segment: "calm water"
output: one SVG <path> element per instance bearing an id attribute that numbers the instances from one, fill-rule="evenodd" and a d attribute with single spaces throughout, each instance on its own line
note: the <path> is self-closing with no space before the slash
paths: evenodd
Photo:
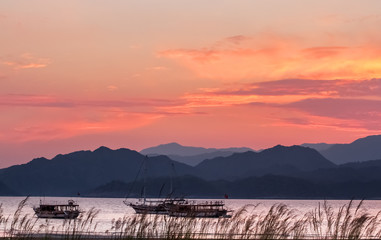
<path id="1" fill-rule="evenodd" d="M 126 216 L 135 214 L 134 213 L 133 209 L 125 205 L 122 198 L 70 198 L 77 202 L 80 206 L 81 210 L 86 211 L 90 210 L 92 208 L 99 209 L 100 211 L 96 218 L 97 226 L 97 231 L 102 232 L 110 229 L 112 219 L 117 219 Z M 250 204 L 255 205 L 259 204 L 253 211 L 265 213 L 272 205 L 280 203 L 286 204 L 290 209 L 294 209 L 299 214 L 303 214 L 316 208 L 319 203 L 323 203 L 325 200 L 264 200 L 242 199 L 229 199 L 224 200 L 227 208 L 234 211 L 246 205 Z M 35 215 L 32 206 L 36 206 L 39 204 L 40 200 L 47 203 L 66 203 L 69 198 L 57 197 L 47 197 L 43 198 L 37 197 L 30 197 L 28 200 L 26 205 L 23 210 L 23 214 Z M 12 216 L 20 202 L 25 197 L 0 197 L 0 204 L 2 204 L 3 214 L 5 216 Z M 364 202 L 362 209 L 374 215 L 381 210 L 381 200 L 370 200 Z M 349 203 L 349 200 L 328 200 L 329 205 L 336 209 L 344 205 Z M 63 220 L 57 219 L 49 219 L 49 224 L 62 224 Z M 46 219 L 37 219 L 42 224 L 46 223 Z M 129 199 L 129 201 L 136 201 L 136 199 Z M 211 201 L 209 200 L 195 200 L 198 201 Z M 355 201 L 357 204 L 359 201 Z"/>

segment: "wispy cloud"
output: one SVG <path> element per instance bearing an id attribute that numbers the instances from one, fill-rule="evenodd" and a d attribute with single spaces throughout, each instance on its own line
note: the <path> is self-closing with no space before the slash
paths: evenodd
<path id="1" fill-rule="evenodd" d="M 371 44 L 364 40 L 363 44 L 354 46 L 340 45 L 321 45 L 315 46 L 301 38 L 269 34 L 254 36 L 236 36 L 225 38 L 207 47 L 198 48 L 185 48 L 169 49 L 159 52 L 159 56 L 169 58 L 175 60 L 192 70 L 201 77 L 226 80 L 252 80 L 259 81 L 292 78 L 317 79 L 363 79 L 376 78 L 381 76 L 381 48 L 375 44 Z"/>
<path id="2" fill-rule="evenodd" d="M 56 115 L 61 117 L 61 119 L 41 118 L 37 122 L 35 119 L 31 119 L 26 123 L 15 124 L 15 127 L 2 130 L 7 136 L 0 137 L 0 141 L 15 142 L 25 142 L 37 140 L 46 141 L 56 139 L 63 139 L 78 136 L 91 134 L 129 131 L 152 123 L 156 119 L 161 117 L 157 114 L 118 112 L 116 111 L 96 115 L 87 111 L 83 114 L 71 115 L 70 119 L 65 117 L 65 111 L 62 112 L 57 112 Z"/>
<path id="3" fill-rule="evenodd" d="M 165 107 L 172 107 L 182 105 L 183 100 L 161 99 L 133 99 L 135 98 L 120 100 L 100 100 L 66 99 L 53 96 L 43 95 L 30 95 L 11 94 L 0 96 L 0 107 L 4 113 L 10 112 L 25 116 L 15 121 L 8 122 L 0 127 L 0 131 L 3 135 L 0 136 L 0 141 L 19 141 L 46 140 L 67 138 L 75 136 L 98 133 L 120 132 L 127 131 L 148 125 L 164 117 L 182 114 L 195 114 L 190 112 L 170 111 L 165 111 Z M 21 120 L 28 119 L 28 121 Z"/>
<path id="4" fill-rule="evenodd" d="M 372 131 L 381 130 L 379 123 L 381 120 L 381 79 L 359 80 L 317 80 L 295 79 L 284 80 L 246 84 L 235 86 L 228 86 L 224 88 L 203 89 L 198 93 L 188 94 L 183 97 L 187 103 L 181 106 L 182 110 L 189 109 L 209 109 L 213 108 L 228 109 L 247 107 L 248 108 L 261 108 L 264 114 L 269 108 L 276 112 L 282 110 L 284 114 L 272 114 L 269 123 L 277 125 L 289 125 L 312 128 L 319 127 L 342 129 L 351 129 L 355 131 Z M 178 109 L 179 105 L 172 108 Z"/>
<path id="5" fill-rule="evenodd" d="M 328 96 L 343 97 L 381 97 L 381 79 L 359 80 L 317 80 L 295 79 L 285 79 L 276 81 L 262 82 L 247 84 L 239 86 L 234 89 L 209 89 L 207 92 L 213 95 L 234 95 L 243 96 L 247 95 L 268 96 L 302 95 L 306 97 L 313 96 L 330 97 Z"/>
<path id="6" fill-rule="evenodd" d="M 109 85 L 108 87 L 107 85 L 107 90 L 110 91 L 114 91 L 118 90 L 118 87 L 114 85 Z"/>
<path id="7" fill-rule="evenodd" d="M 338 55 L 346 51 L 351 50 L 347 47 L 337 46 L 329 46 L 327 47 L 314 47 L 310 48 L 302 49 L 302 52 L 306 58 L 322 58 L 333 57 Z"/>
<path id="8" fill-rule="evenodd" d="M 14 69 L 23 69 L 40 68 L 44 68 L 48 66 L 51 62 L 52 61 L 48 58 L 42 58 L 36 57 L 29 53 L 26 53 L 18 57 L 12 57 L 4 58 L 0 59 L 2 64 L 12 67 Z"/>
<path id="9" fill-rule="evenodd" d="M 40 107 L 63 108 L 88 107 L 99 108 L 97 107 L 111 108 L 115 107 L 120 108 L 143 107 L 152 107 L 169 106 L 178 104 L 178 101 L 169 99 L 132 98 L 123 100 L 86 100 L 62 98 L 46 95 L 35 95 L 10 94 L 6 95 L 0 95 L 0 106 L 9 106 L 16 107 L 14 106 L 25 107 Z"/>

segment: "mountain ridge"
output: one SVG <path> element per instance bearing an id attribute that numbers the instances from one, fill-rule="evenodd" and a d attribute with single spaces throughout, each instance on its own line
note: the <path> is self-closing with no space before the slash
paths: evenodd
<path id="1" fill-rule="evenodd" d="M 321 168 L 331 168 L 337 166 L 323 157 L 320 153 L 313 149 L 298 146 L 284 147 L 286 146 L 277 145 L 277 146 L 258 152 L 235 153 L 228 157 L 220 157 L 203 161 L 195 167 L 198 172 L 198 176 L 208 180 L 221 179 L 228 179 L 232 180 L 237 178 L 236 176 L 246 177 L 251 176 L 259 176 L 267 174 L 285 174 L 289 175 L 299 171 L 306 171 Z M 230 174 L 235 171 L 236 177 Z M 214 169 L 220 169 L 217 171 L 213 172 Z M 218 168 L 222 165 L 225 168 Z"/>
<path id="2" fill-rule="evenodd" d="M 188 146 L 184 146 L 175 142 L 171 142 L 173 143 L 161 144 L 157 146 L 147 148 L 140 151 L 140 153 L 144 155 L 151 154 L 173 155 L 184 156 L 191 156 L 209 153 L 221 151 L 233 152 L 237 152 L 254 151 L 250 148 L 244 147 L 238 148 L 240 147 L 220 148 L 208 148 L 198 147 Z"/>
<path id="3" fill-rule="evenodd" d="M 335 144 L 327 149 L 319 152 L 328 159 L 337 164 L 342 164 L 350 162 L 355 162 L 373 160 L 381 159 L 381 135 L 373 135 L 357 139 L 351 143 L 347 144 Z"/>

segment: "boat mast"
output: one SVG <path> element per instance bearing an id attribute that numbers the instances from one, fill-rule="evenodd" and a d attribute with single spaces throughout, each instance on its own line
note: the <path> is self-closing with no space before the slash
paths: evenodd
<path id="1" fill-rule="evenodd" d="M 170 170 L 172 170 L 170 176 L 170 193 L 169 191 L 170 196 L 170 198 L 173 193 L 173 181 L 174 169 L 175 171 L 174 167 L 174 163 L 172 161 L 171 165 L 172 169 Z"/>
<path id="2" fill-rule="evenodd" d="M 147 163 L 148 157 L 146 154 L 144 161 L 144 171 L 143 176 L 144 174 L 143 181 L 143 193 L 144 205 L 146 202 L 146 184 L 147 168 Z"/>

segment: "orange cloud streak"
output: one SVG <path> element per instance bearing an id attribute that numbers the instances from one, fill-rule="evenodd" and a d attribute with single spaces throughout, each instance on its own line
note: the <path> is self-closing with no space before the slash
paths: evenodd
<path id="1" fill-rule="evenodd" d="M 16 70 L 21 69 L 41 68 L 47 67 L 49 63 L 50 65 L 51 60 L 47 58 L 38 58 L 28 53 L 26 53 L 15 59 L 11 59 L 3 60 L 0 62 L 3 64 L 11 67 Z"/>
<path id="2" fill-rule="evenodd" d="M 186 104 L 179 106 L 175 106 L 169 107 L 170 110 L 195 111 L 202 108 L 206 112 L 210 113 L 215 109 L 225 109 L 223 111 L 231 111 L 235 108 L 247 108 L 247 118 L 251 109 L 261 109 L 262 115 L 255 118 L 256 120 L 268 118 L 267 127 L 276 126 L 298 126 L 304 128 L 317 128 L 321 127 L 330 128 L 342 131 L 352 131 L 367 133 L 381 131 L 379 123 L 381 120 L 381 79 L 361 80 L 321 80 L 290 79 L 277 81 L 254 83 L 237 86 L 233 89 L 230 87 L 220 89 L 216 88 L 212 89 L 204 89 L 199 93 L 188 94 L 183 97 L 186 99 Z M 271 115 L 266 113 L 271 111 Z"/>
<path id="3" fill-rule="evenodd" d="M 282 38 L 278 36 L 269 36 L 253 38 L 240 36 L 226 39 L 225 39 L 208 48 L 194 49 L 171 49 L 159 52 L 159 56 L 173 59 L 184 65 L 195 72 L 198 76 L 206 78 L 232 80 L 237 80 L 248 79 L 256 81 L 272 80 L 290 78 L 319 79 L 367 79 L 381 77 L 381 48 L 378 46 L 367 44 L 360 46 L 317 46 L 303 47 L 307 44 L 296 38 Z"/>
<path id="4" fill-rule="evenodd" d="M 70 115 L 72 117 L 70 118 L 65 117 L 66 111 L 56 111 L 56 116 L 60 116 L 62 118 L 50 118 L 42 119 L 42 117 L 38 120 L 34 119 L 30 119 L 26 122 L 14 123 L 12 129 L 8 127 L 2 130 L 3 135 L 0 135 L 0 141 L 15 142 L 24 142 L 36 140 L 46 140 L 61 139 L 90 134 L 101 133 L 120 132 L 132 130 L 149 124 L 162 116 L 160 114 L 146 113 L 131 113 L 119 110 L 104 112 L 95 112 L 82 109 L 82 113 L 80 113 L 76 116 Z M 51 115 L 53 111 L 40 111 L 40 115 L 45 116 L 49 112 Z"/>
<path id="5" fill-rule="evenodd" d="M 169 108 L 182 105 L 185 100 L 155 99 L 128 99 L 116 101 L 108 100 L 84 100 L 62 99 L 54 96 L 38 95 L 4 95 L 0 97 L 0 108 L 5 116 L 19 116 L 16 122 L 14 119 L 3 117 L 0 129 L 0 142 L 24 142 L 36 140 L 43 140 L 64 139 L 76 136 L 101 133 L 122 132 L 128 131 L 146 126 L 166 116 L 172 116 L 182 114 L 195 114 L 195 112 L 187 112 L 180 109 L 176 110 L 165 111 L 165 107 Z"/>

